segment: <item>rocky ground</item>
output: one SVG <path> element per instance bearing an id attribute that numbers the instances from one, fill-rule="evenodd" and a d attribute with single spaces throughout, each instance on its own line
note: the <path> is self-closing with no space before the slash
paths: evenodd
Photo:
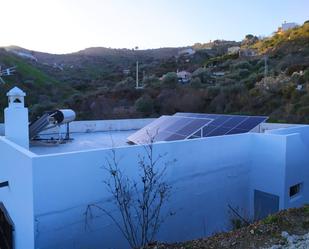
<path id="1" fill-rule="evenodd" d="M 285 210 L 270 216 L 263 220 L 242 228 L 226 233 L 217 234 L 211 237 L 181 243 L 169 244 L 163 244 L 159 243 L 152 246 L 151 249 L 200 249 L 204 248 L 215 249 L 247 249 L 251 248 L 276 249 L 309 248 L 309 205 L 305 205 L 304 207 Z"/>
<path id="2" fill-rule="evenodd" d="M 296 236 L 298 235 L 291 235 L 285 231 L 284 230 L 281 234 L 282 237 L 286 239 L 286 243 L 283 245 L 274 245 L 264 249 L 297 249 L 295 248 L 302 249 L 308 249 L 309 247 L 309 233 L 302 235 Z"/>

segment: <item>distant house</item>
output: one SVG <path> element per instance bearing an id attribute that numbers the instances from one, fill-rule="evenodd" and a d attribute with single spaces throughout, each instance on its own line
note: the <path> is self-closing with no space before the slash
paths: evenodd
<path id="1" fill-rule="evenodd" d="M 280 28 L 279 26 L 277 33 L 281 34 L 282 33 L 294 28 L 298 27 L 299 25 L 296 23 L 292 22 L 286 23 L 288 22 L 284 22 L 281 26 Z"/>
<path id="2" fill-rule="evenodd" d="M 187 49 L 184 49 L 178 52 L 178 56 L 190 56 L 194 55 L 196 51 L 194 49 L 190 48 L 185 48 Z"/>
<path id="3" fill-rule="evenodd" d="M 293 22 L 287 23 L 288 22 L 284 22 L 281 27 L 283 32 L 288 30 L 291 29 L 298 27 L 298 24 Z"/>
<path id="4" fill-rule="evenodd" d="M 255 49 L 245 48 L 241 48 L 239 51 L 239 57 L 252 57 L 257 55 L 257 51 Z"/>
<path id="5" fill-rule="evenodd" d="M 225 72 L 224 72 L 218 71 L 220 72 L 214 72 L 211 74 L 215 77 L 223 77 L 225 74 Z"/>
<path id="6" fill-rule="evenodd" d="M 181 71 L 177 72 L 178 82 L 180 83 L 184 83 L 182 84 L 188 83 L 191 79 L 191 73 L 186 71 Z"/>
<path id="7" fill-rule="evenodd" d="M 228 54 L 237 54 L 239 52 L 240 48 L 239 46 L 231 46 L 233 47 L 229 47 L 228 50 Z"/>

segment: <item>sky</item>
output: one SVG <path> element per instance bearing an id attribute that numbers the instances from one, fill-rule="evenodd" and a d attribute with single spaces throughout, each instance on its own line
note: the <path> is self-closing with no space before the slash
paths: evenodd
<path id="1" fill-rule="evenodd" d="M 283 21 L 301 23 L 309 19 L 309 0 L 0 0 L 0 46 L 16 45 L 33 50 L 60 54 L 78 51 L 88 47 L 99 46 L 117 48 L 132 48 L 137 46 L 141 49 L 167 47 L 188 46 L 198 42 L 203 43 L 216 39 L 235 40 L 241 40 L 245 35 L 250 33 L 256 35 L 268 36 L 279 27 Z"/>

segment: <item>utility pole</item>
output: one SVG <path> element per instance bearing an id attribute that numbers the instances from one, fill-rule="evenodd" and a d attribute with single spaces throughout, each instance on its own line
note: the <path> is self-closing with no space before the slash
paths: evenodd
<path id="1" fill-rule="evenodd" d="M 138 89 L 140 88 L 139 85 L 139 66 L 138 57 L 136 53 L 136 87 L 134 88 Z M 139 50 L 138 49 L 138 46 L 137 46 L 132 49 L 135 51 Z"/>

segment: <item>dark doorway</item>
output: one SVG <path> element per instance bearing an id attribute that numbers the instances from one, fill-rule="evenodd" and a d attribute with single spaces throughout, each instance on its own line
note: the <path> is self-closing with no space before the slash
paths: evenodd
<path id="1" fill-rule="evenodd" d="M 13 249 L 13 233 L 14 227 L 12 222 L 3 204 L 4 203 L 0 203 L 0 249 Z"/>
<path id="2" fill-rule="evenodd" d="M 271 214 L 275 213 L 279 211 L 279 196 L 264 192 L 256 190 L 254 192 L 254 216 L 255 220 L 259 220 L 264 218 Z"/>

